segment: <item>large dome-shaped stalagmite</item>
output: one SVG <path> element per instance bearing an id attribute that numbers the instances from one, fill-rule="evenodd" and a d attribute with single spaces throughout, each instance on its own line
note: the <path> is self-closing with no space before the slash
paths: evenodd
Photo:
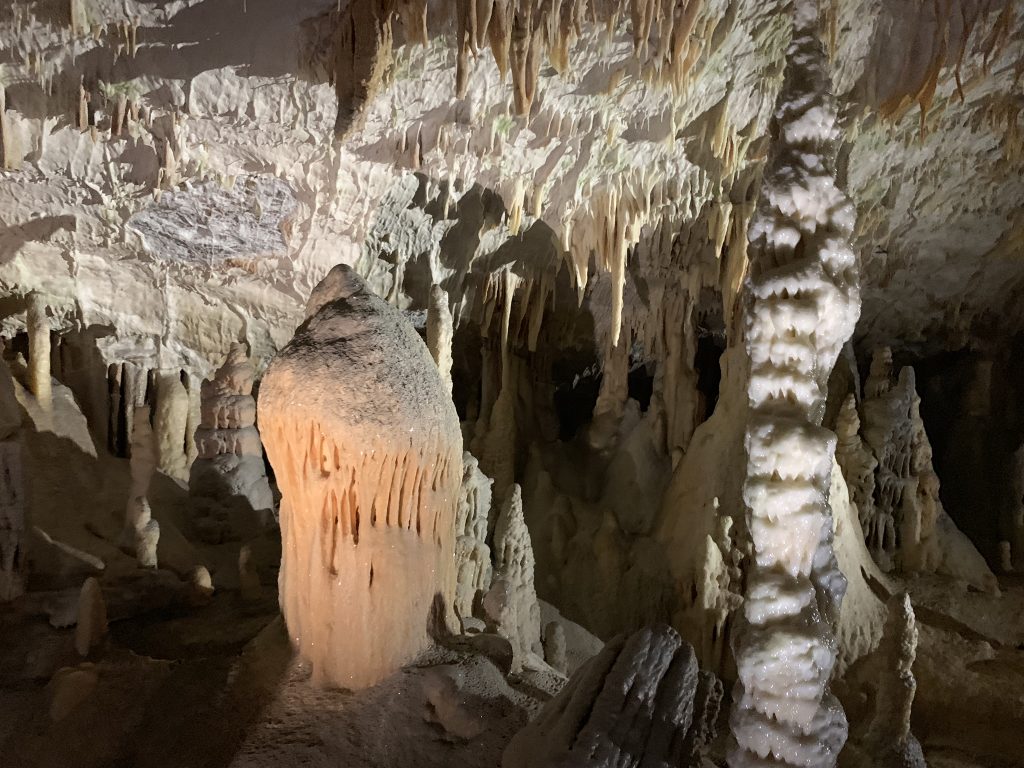
<path id="1" fill-rule="evenodd" d="M 454 517 L 462 474 L 462 440 L 456 411 L 423 341 L 400 312 L 372 293 L 352 269 L 343 265 L 334 268 L 312 294 L 308 318 L 270 365 L 260 388 L 259 405 L 264 443 L 282 494 L 280 516 L 283 549 L 279 584 L 281 605 L 290 636 L 303 657 L 312 663 L 314 679 L 355 690 L 373 684 L 413 659 L 427 645 L 430 622 L 445 623 L 454 597 Z"/>

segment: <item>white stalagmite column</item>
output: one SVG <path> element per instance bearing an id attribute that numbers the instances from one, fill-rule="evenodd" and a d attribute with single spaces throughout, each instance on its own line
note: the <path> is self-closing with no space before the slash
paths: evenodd
<path id="1" fill-rule="evenodd" d="M 845 342 L 851 337 L 860 310 L 857 258 L 850 245 L 856 210 L 835 183 L 834 158 L 840 136 L 824 53 L 817 37 L 816 3 L 800 0 L 795 4 L 793 37 L 787 53 L 787 69 L 775 112 L 777 137 L 764 174 L 764 185 L 749 235 L 751 260 L 747 285 L 745 328 L 751 371 L 748 392 L 750 411 L 746 440 L 748 463 L 743 493 L 752 545 L 743 609 L 734 646 L 738 675 L 731 718 L 733 741 L 728 759 L 732 768 L 755 766 L 833 767 L 847 735 L 846 717 L 827 687 L 837 656 L 834 626 L 846 585 L 833 554 L 829 491 L 836 436 L 821 426 L 829 375 Z"/>
<path id="2" fill-rule="evenodd" d="M 47 307 L 44 297 L 37 292 L 31 292 L 28 297 L 27 330 L 29 341 L 28 381 L 30 390 L 42 409 L 48 412 L 52 407 L 51 358 L 50 326 L 47 314 Z"/>
<path id="3" fill-rule="evenodd" d="M 264 444 L 282 493 L 280 512 L 282 558 L 279 581 L 281 607 L 293 643 L 312 667 L 313 680 L 357 690 L 374 684 L 406 664 L 429 644 L 428 627 L 454 620 L 455 576 L 455 517 L 463 471 L 462 437 L 456 410 L 424 343 L 401 313 L 368 290 L 360 277 L 347 266 L 336 266 L 315 289 L 307 307 L 307 318 L 267 370 L 259 392 L 260 423 Z"/>
<path id="4" fill-rule="evenodd" d="M 454 332 L 453 325 L 453 319 L 450 311 L 448 295 L 439 285 L 433 285 L 430 292 L 426 329 L 427 345 L 440 373 L 442 380 L 450 394 L 452 387 L 451 371 L 453 362 L 452 355 L 452 345 Z"/>

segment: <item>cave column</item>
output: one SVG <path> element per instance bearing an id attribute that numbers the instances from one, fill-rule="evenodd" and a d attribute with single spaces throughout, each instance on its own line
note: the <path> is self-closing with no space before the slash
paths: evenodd
<path id="1" fill-rule="evenodd" d="M 745 297 L 745 341 L 751 367 L 748 387 L 747 470 L 743 491 L 751 549 L 743 609 L 734 645 L 738 674 L 731 720 L 730 766 L 834 766 L 846 737 L 846 716 L 827 688 L 837 654 L 834 626 L 846 585 L 832 550 L 832 524 L 828 498 L 836 436 L 821 425 L 827 393 L 827 380 L 842 347 L 852 334 L 859 311 L 858 264 L 850 243 L 856 210 L 835 183 L 834 157 L 840 135 L 824 53 L 817 37 L 816 4 L 803 0 L 796 3 L 785 77 L 774 114 L 777 139 L 765 170 L 763 189 L 749 235 L 751 262 Z"/>
<path id="2" fill-rule="evenodd" d="M 50 323 L 47 314 L 47 306 L 44 298 L 39 292 L 33 292 L 28 296 L 27 329 L 29 343 L 28 380 L 30 389 L 41 409 L 47 412 L 52 411 L 51 356 Z"/>

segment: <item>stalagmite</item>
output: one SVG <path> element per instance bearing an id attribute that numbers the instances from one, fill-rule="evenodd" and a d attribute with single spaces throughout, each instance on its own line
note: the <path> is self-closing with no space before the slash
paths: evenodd
<path id="1" fill-rule="evenodd" d="M 335 45 L 334 81 L 338 105 L 338 111 L 334 130 L 336 138 L 342 139 L 358 125 L 365 105 L 376 93 L 392 60 L 393 34 L 391 16 L 394 6 L 393 0 L 357 0 L 347 5 L 338 23 L 338 38 Z"/>
<path id="2" fill-rule="evenodd" d="M 431 287 L 427 317 L 427 343 L 432 357 L 437 365 L 442 381 L 450 392 L 452 388 L 452 380 L 451 375 L 452 363 L 453 319 L 450 311 L 448 295 L 438 284 Z"/>
<path id="3" fill-rule="evenodd" d="M 878 462 L 864 443 L 859 434 L 860 420 L 857 412 L 855 396 L 851 393 L 843 403 L 836 424 L 837 443 L 836 457 L 848 487 L 851 501 L 854 505 L 869 548 L 883 550 L 886 533 L 885 526 L 878 526 L 879 519 L 874 510 L 875 472 Z"/>
<path id="4" fill-rule="evenodd" d="M 566 645 L 566 634 L 563 625 L 557 621 L 552 621 L 545 624 L 543 640 L 544 659 L 547 664 L 557 671 L 565 674 L 567 670 Z"/>
<path id="5" fill-rule="evenodd" d="M 134 554 L 142 567 L 156 567 L 156 546 L 159 536 L 159 527 L 156 521 L 152 519 L 150 504 L 145 496 L 135 496 L 129 500 L 126 509 L 125 521 L 120 542 L 122 548 Z M 148 539 L 152 539 L 151 549 L 148 543 Z"/>
<path id="6" fill-rule="evenodd" d="M 201 411 L 199 428 L 195 432 L 195 442 L 198 454 L 190 469 L 189 489 L 196 515 L 195 523 L 203 539 L 222 540 L 229 531 L 246 539 L 255 536 L 273 523 L 273 498 L 266 475 L 262 443 L 256 424 L 256 402 L 252 394 L 255 372 L 244 345 L 236 343 L 232 345 L 225 361 L 211 380 L 204 381 L 201 387 Z"/>
<path id="7" fill-rule="evenodd" d="M 185 450 L 185 435 L 188 417 L 188 394 L 181 380 L 180 370 L 164 370 L 157 373 L 156 396 L 156 403 L 153 421 L 153 429 L 157 447 L 158 466 L 160 470 L 178 480 L 187 480 L 188 475 L 187 458 Z"/>
<path id="8" fill-rule="evenodd" d="M 44 297 L 39 292 L 32 292 L 28 298 L 27 328 L 29 341 L 28 382 L 31 391 L 40 407 L 45 411 L 51 411 L 52 405 L 51 360 L 50 324 L 47 314 L 47 305 Z"/>
<path id="9" fill-rule="evenodd" d="M 531 654 L 543 658 L 540 611 L 534 584 L 535 559 L 529 533 L 523 516 L 522 493 L 519 484 L 514 484 L 504 502 L 497 520 L 493 537 L 495 561 L 494 580 L 490 590 L 484 599 L 487 612 L 497 622 L 499 632 L 511 642 L 513 650 L 513 671 L 522 667 Z"/>
<path id="10" fill-rule="evenodd" d="M 492 579 L 491 551 L 488 545 L 488 517 L 491 505 L 491 487 L 493 481 L 480 471 L 477 460 L 467 451 L 463 455 L 463 477 L 456 514 L 455 535 L 456 591 L 454 605 L 455 612 L 460 621 L 474 616 L 474 607 L 490 587 Z"/>
<path id="11" fill-rule="evenodd" d="M 128 501 L 126 507 L 122 545 L 133 547 L 137 530 L 144 526 L 149 518 L 149 507 L 146 499 L 152 476 L 155 471 L 157 462 L 157 451 L 149 418 L 150 410 L 148 406 L 134 408 L 130 441 L 131 451 L 129 463 L 131 481 Z"/>
<path id="12" fill-rule="evenodd" d="M 86 657 L 103 639 L 107 633 L 107 611 L 100 584 L 96 578 L 90 577 L 84 582 L 80 592 L 78 607 L 78 617 L 75 633 L 75 647 L 80 656 Z"/>
<path id="13" fill-rule="evenodd" d="M 888 603 L 888 617 L 880 649 L 886 664 L 886 675 L 881 678 L 875 703 L 875 713 L 862 747 L 872 758 L 871 764 L 880 768 L 927 768 L 921 744 L 910 731 L 911 711 L 917 686 L 912 670 L 918 642 L 918 631 L 914 612 L 907 592 L 893 596 Z"/>
<path id="14" fill-rule="evenodd" d="M 552 768 L 556 766 L 598 768 L 641 768 L 647 766 L 676 766 L 696 768 L 706 764 L 703 755 L 714 736 L 723 687 L 714 675 L 700 670 L 693 649 L 683 642 L 676 631 L 662 624 L 616 637 L 571 676 L 568 683 L 508 745 L 502 757 L 502 768 Z"/>
<path id="15" fill-rule="evenodd" d="M 310 296 L 307 318 L 290 342 L 272 362 L 262 382 L 259 402 L 265 446 L 282 493 L 280 517 L 283 550 L 279 584 L 281 606 L 293 644 L 312 665 L 314 681 L 356 689 L 372 685 L 408 662 L 428 644 L 428 627 L 448 622 L 455 593 L 455 515 L 462 475 L 462 442 L 457 413 L 424 343 L 400 312 L 375 296 L 351 268 L 341 265 L 333 269 Z"/>
<path id="16" fill-rule="evenodd" d="M 734 644 L 738 676 L 730 722 L 733 740 L 728 759 L 731 767 L 779 765 L 825 768 L 834 765 L 846 738 L 846 718 L 828 688 L 837 653 L 834 625 L 845 588 L 832 548 L 832 523 L 828 500 L 836 436 L 821 426 L 829 375 L 842 347 L 852 335 L 860 307 L 857 258 L 850 245 L 856 210 L 836 184 L 834 160 L 840 134 L 823 50 L 817 38 L 817 4 L 801 0 L 794 5 L 793 36 L 788 49 L 786 73 L 775 111 L 776 141 L 764 173 L 764 187 L 750 231 L 750 267 L 746 313 L 746 344 L 751 363 L 748 397 L 750 408 L 746 439 L 748 462 L 743 494 L 752 546 L 742 613 Z"/>

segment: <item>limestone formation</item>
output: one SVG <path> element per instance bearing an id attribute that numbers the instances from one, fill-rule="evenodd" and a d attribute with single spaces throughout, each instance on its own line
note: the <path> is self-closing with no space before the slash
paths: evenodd
<path id="1" fill-rule="evenodd" d="M 455 409 L 423 341 L 401 314 L 369 291 L 360 277 L 347 266 L 336 267 L 315 291 L 309 303 L 313 311 L 269 367 L 261 385 L 259 402 L 265 445 L 282 493 L 280 517 L 283 550 L 279 584 L 281 605 L 290 636 L 302 656 L 312 663 L 314 681 L 358 689 L 375 683 L 412 659 L 428 643 L 428 625 L 448 622 L 455 595 L 455 517 L 463 466 L 461 433 Z"/>
<path id="2" fill-rule="evenodd" d="M 891 519 L 882 517 L 875 512 L 875 471 L 879 463 L 859 435 L 860 421 L 857 411 L 855 396 L 851 393 L 843 403 L 838 416 L 836 426 L 837 442 L 835 455 L 847 484 L 851 501 L 855 507 L 868 546 L 878 556 L 894 543 L 887 540 L 895 535 Z"/>
<path id="3" fill-rule="evenodd" d="M 27 327 L 29 340 L 28 381 L 30 390 L 44 412 L 52 409 L 51 357 L 50 323 L 47 313 L 46 298 L 37 292 L 32 292 L 28 297 Z"/>
<path id="4" fill-rule="evenodd" d="M 80 656 L 86 657 L 103 639 L 107 633 L 107 612 L 100 583 L 96 578 L 90 577 L 83 583 L 79 597 L 77 625 L 75 631 L 75 647 Z"/>
<path id="5" fill-rule="evenodd" d="M 201 390 L 201 421 L 194 438 L 198 454 L 190 469 L 189 487 L 196 513 L 195 525 L 203 539 L 219 540 L 232 533 L 249 539 L 273 524 L 273 498 L 266 475 L 262 444 L 256 424 L 256 402 L 252 394 L 255 372 L 244 345 L 236 343 L 232 345 L 225 361 L 210 380 L 204 381 Z"/>
<path id="6" fill-rule="evenodd" d="M 463 476 L 456 513 L 455 532 L 456 589 L 454 607 L 457 616 L 462 622 L 474 616 L 476 605 L 491 586 L 492 576 L 491 551 L 488 545 L 488 523 L 491 504 L 491 480 L 480 471 L 477 460 L 468 451 L 463 453 Z"/>
<path id="7" fill-rule="evenodd" d="M 490 619 L 497 624 L 498 631 L 513 644 L 513 671 L 520 669 L 532 655 L 543 658 L 540 611 L 534 584 L 535 561 L 529 532 L 523 516 L 522 493 L 519 484 L 514 484 L 502 505 L 494 531 L 494 580 L 484 602 Z"/>
<path id="8" fill-rule="evenodd" d="M 862 429 L 864 440 L 877 458 L 874 518 L 869 520 L 864 532 L 873 553 L 884 567 L 896 567 L 905 571 L 940 572 L 962 579 L 985 591 L 998 591 L 996 578 L 974 546 L 956 527 L 943 508 L 939 495 L 939 480 L 932 465 L 932 450 L 920 412 L 914 369 L 908 366 L 902 369 L 895 384 L 891 380 L 891 353 L 884 349 L 876 352 L 871 375 L 866 392 L 874 393 L 863 402 L 864 421 Z"/>
<path id="9" fill-rule="evenodd" d="M 188 477 L 186 446 L 186 432 L 188 416 L 188 394 L 182 382 L 180 370 L 162 370 L 157 372 L 156 383 L 156 401 L 153 419 L 153 428 L 157 449 L 158 469 L 177 480 L 185 481 Z"/>
<path id="10" fill-rule="evenodd" d="M 700 671 L 693 649 L 682 641 L 676 631 L 664 625 L 654 625 L 628 635 L 619 635 L 571 676 L 567 684 L 509 744 L 502 757 L 502 768 L 553 768 L 557 766 L 599 768 L 640 768 L 644 766 L 682 766 L 696 768 L 703 765 L 703 754 L 714 735 L 722 693 L 722 683 L 710 673 Z"/>
<path id="11" fill-rule="evenodd" d="M 159 540 L 160 528 L 158 521 L 152 518 L 150 503 L 145 496 L 136 496 L 127 505 L 125 524 L 121 541 L 122 546 L 132 552 L 141 567 L 146 568 L 156 568 L 158 564 L 157 555 L 157 548 Z"/>
<path id="12" fill-rule="evenodd" d="M 443 382 L 450 392 L 452 388 L 451 370 L 452 364 L 453 319 L 450 312 L 448 295 L 440 286 L 434 285 L 430 292 L 430 301 L 427 314 L 427 345 L 440 373 Z"/>
<path id="13" fill-rule="evenodd" d="M 189 580 L 195 599 L 199 601 L 205 601 L 213 595 L 214 591 L 214 587 L 211 575 L 209 571 L 205 566 L 199 565 L 192 570 L 189 575 Z"/>
<path id="14" fill-rule="evenodd" d="M 764 185 L 749 235 L 751 252 L 745 339 L 751 366 L 748 388 L 747 467 L 743 496 L 752 546 L 741 622 L 733 644 L 738 676 L 730 721 L 733 741 L 728 759 L 732 768 L 772 765 L 833 767 L 846 738 L 847 724 L 842 708 L 827 688 L 836 662 L 835 626 L 846 585 L 833 553 L 833 525 L 828 500 L 836 436 L 821 426 L 827 395 L 827 380 L 844 344 L 852 336 L 860 308 L 858 259 L 850 243 L 857 211 L 836 182 L 835 159 L 840 135 L 825 53 L 818 38 L 817 4 L 800 0 L 793 5 L 793 34 L 786 57 L 786 71 L 775 114 L 776 140 L 764 174 Z"/>
<path id="15" fill-rule="evenodd" d="M 912 667 L 915 660 L 919 636 L 914 612 L 907 592 L 893 596 L 888 603 L 888 617 L 880 650 L 886 666 L 886 675 L 880 679 L 875 704 L 875 712 L 862 748 L 872 756 L 872 765 L 882 768 L 926 768 L 925 758 L 920 744 L 911 732 L 911 711 L 917 686 Z"/>
<path id="16" fill-rule="evenodd" d="M 563 625 L 557 621 L 552 621 L 545 624 L 543 640 L 544 659 L 546 663 L 554 669 L 564 674 L 567 670 L 566 645 L 566 635 Z"/>

